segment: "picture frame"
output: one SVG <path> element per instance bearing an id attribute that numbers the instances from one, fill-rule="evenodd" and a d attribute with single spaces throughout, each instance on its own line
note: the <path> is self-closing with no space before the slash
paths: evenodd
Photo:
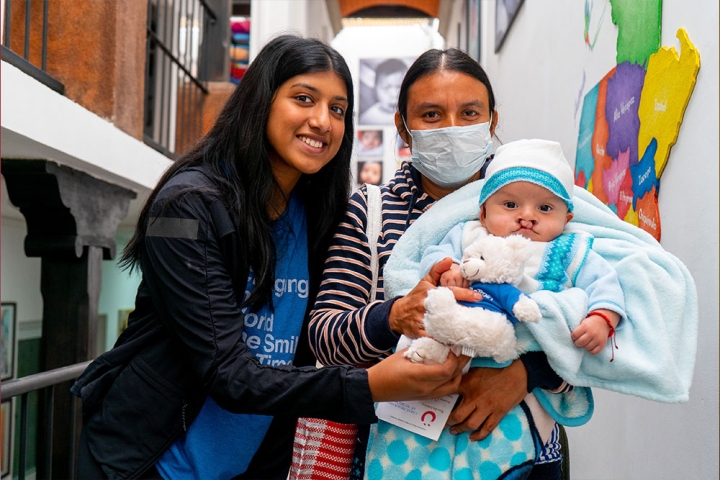
<path id="1" fill-rule="evenodd" d="M 365 183 L 375 185 L 379 185 L 382 183 L 383 169 L 383 159 L 370 159 L 372 160 L 358 161 L 357 164 L 357 179 L 358 187 Z"/>
<path id="2" fill-rule="evenodd" d="M 480 62 L 480 0 L 466 0 L 466 9 L 467 17 L 466 21 L 467 29 L 467 46 L 466 53 L 476 61 Z"/>
<path id="3" fill-rule="evenodd" d="M 15 373 L 17 333 L 17 306 L 15 302 L 1 302 L 2 327 L 1 362 L 1 380 L 3 381 L 11 379 L 15 377 Z"/>
<path id="4" fill-rule="evenodd" d="M 411 158 L 412 154 L 411 150 L 408 144 L 404 141 L 400 135 L 396 133 L 396 154 L 399 160 L 398 164 L 403 160 L 408 160 Z"/>
<path id="5" fill-rule="evenodd" d="M 387 57 L 383 58 L 359 58 L 359 89 L 356 106 L 357 116 L 357 125 L 371 127 L 394 126 L 394 116 L 397 105 L 397 98 L 400 87 L 405 74 L 415 58 L 411 57 Z"/>
<path id="6" fill-rule="evenodd" d="M 130 308 L 128 309 L 118 309 L 118 323 L 117 325 L 118 329 L 117 333 L 119 337 L 126 328 L 127 328 L 128 324 L 128 319 L 130 314 L 135 308 Z"/>
<path id="7" fill-rule="evenodd" d="M 372 128 L 370 129 L 358 129 L 356 135 L 355 148 L 358 158 L 363 159 L 382 159 L 384 155 L 384 142 L 383 138 L 384 134 L 383 129 L 377 128 Z"/>
<path id="8" fill-rule="evenodd" d="M 12 474 L 13 445 L 14 433 L 13 425 L 14 411 L 14 399 L 10 399 L 1 402 L 0 422 L 0 429 L 2 434 L 0 438 L 0 451 L 1 453 L 0 458 L 1 478 L 11 478 Z"/>
<path id="9" fill-rule="evenodd" d="M 495 21 L 495 53 L 499 52 L 517 15 L 519 10 L 523 4 L 525 0 L 496 0 Z"/>

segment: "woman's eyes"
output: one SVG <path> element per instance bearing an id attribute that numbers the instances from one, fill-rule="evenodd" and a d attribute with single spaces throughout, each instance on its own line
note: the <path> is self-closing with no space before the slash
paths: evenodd
<path id="1" fill-rule="evenodd" d="M 297 101 L 303 103 L 313 103 L 314 99 L 308 95 L 301 94 L 294 97 Z M 330 106 L 330 110 L 339 116 L 344 117 L 345 113 L 345 107 L 334 105 L 336 106 Z"/>
<path id="2" fill-rule="evenodd" d="M 462 118 L 475 120 L 479 116 L 479 112 L 475 110 L 466 110 L 461 113 Z M 422 118 L 433 120 L 441 118 L 440 112 L 436 111 L 429 111 L 422 114 Z"/>

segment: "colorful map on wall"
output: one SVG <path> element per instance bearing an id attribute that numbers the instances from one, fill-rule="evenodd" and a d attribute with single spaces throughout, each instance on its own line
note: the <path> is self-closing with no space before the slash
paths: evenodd
<path id="1" fill-rule="evenodd" d="M 674 47 L 660 47 L 662 0 L 610 0 L 612 20 L 618 29 L 616 65 L 584 97 L 580 122 L 575 167 L 576 184 L 587 189 L 616 212 L 620 218 L 645 230 L 659 240 L 661 232 L 658 205 L 659 179 L 668 161 L 670 150 L 677 140 L 684 113 L 693 91 L 700 65 L 700 56 L 684 29 L 680 28 L 676 35 L 680 44 L 680 55 Z"/>

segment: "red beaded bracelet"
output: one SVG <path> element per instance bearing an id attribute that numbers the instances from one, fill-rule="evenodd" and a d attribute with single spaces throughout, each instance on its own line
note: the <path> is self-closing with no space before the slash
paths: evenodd
<path id="1" fill-rule="evenodd" d="M 604 319 L 604 320 L 610 328 L 610 331 L 607 338 L 611 338 L 611 345 L 615 348 L 611 350 L 612 354 L 610 362 L 614 361 L 614 349 L 618 349 L 615 336 L 615 329 L 612 323 L 607 315 L 599 311 L 592 311 L 587 314 L 586 318 L 595 315 L 599 316 Z"/>

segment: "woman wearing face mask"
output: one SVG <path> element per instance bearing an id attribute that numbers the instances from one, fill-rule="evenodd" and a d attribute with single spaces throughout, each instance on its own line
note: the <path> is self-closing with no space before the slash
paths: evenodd
<path id="1" fill-rule="evenodd" d="M 480 179 L 483 165 L 492 156 L 493 146 L 492 138 L 498 119 L 492 87 L 486 74 L 477 62 L 460 50 L 434 50 L 423 53 L 409 69 L 403 81 L 399 95 L 395 123 L 401 137 L 412 149 L 412 162 L 403 162 L 394 179 L 381 187 L 382 228 L 377 240 L 378 262 L 376 300 L 370 301 L 372 286 L 371 253 L 366 232 L 369 221 L 367 191 L 363 186 L 351 197 L 349 206 L 329 249 L 321 287 L 310 319 L 310 343 L 320 362 L 326 365 L 350 364 L 355 365 L 376 361 L 387 355 L 396 345 L 401 334 L 414 338 L 425 336 L 423 327 L 424 301 L 428 290 L 437 286 L 424 278 L 404 297 L 384 298 L 383 269 L 395 244 L 411 224 L 437 201 L 468 183 Z M 567 384 L 553 372 L 542 352 L 526 353 L 503 369 L 474 368 L 464 375 L 460 390 L 462 400 L 449 419 L 452 434 L 473 431 L 470 440 L 483 440 L 498 424 L 505 414 L 536 387 L 560 392 Z M 548 441 L 529 478 L 546 479 L 560 478 L 560 449 L 556 430 Z M 464 301 L 481 301 L 469 289 L 454 288 L 455 298 Z M 360 443 L 356 449 L 356 462 L 364 459 L 364 446 Z"/>

